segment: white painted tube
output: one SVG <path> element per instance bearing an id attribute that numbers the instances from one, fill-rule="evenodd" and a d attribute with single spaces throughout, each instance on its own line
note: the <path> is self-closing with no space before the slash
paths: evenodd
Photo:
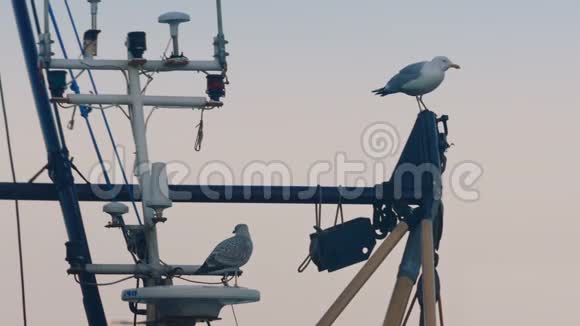
<path id="1" fill-rule="evenodd" d="M 189 97 L 167 96 L 144 96 L 140 96 L 142 106 L 149 106 L 170 107 L 187 108 L 197 108 L 206 106 L 211 103 L 204 97 Z M 101 104 L 106 105 L 133 105 L 132 97 L 127 95 L 119 95 L 103 94 L 99 95 L 83 94 L 67 94 L 68 103 L 79 105 L 97 105 Z"/>

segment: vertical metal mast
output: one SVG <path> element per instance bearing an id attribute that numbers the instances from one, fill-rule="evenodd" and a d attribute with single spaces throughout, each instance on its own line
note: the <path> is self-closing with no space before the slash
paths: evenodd
<path id="1" fill-rule="evenodd" d="M 149 160 L 147 140 L 146 137 L 143 102 L 141 95 L 141 89 L 139 75 L 139 71 L 137 67 L 130 65 L 128 67 L 129 88 L 128 90 L 131 103 L 130 109 L 131 123 L 132 127 L 136 153 L 136 161 L 135 168 L 142 191 L 142 204 L 144 216 L 144 220 L 147 231 L 148 245 L 148 263 L 156 266 L 160 265 L 156 226 L 153 209 L 146 206 L 150 196 L 151 170 L 151 165 Z M 128 58 L 131 59 L 131 53 Z"/>
<path id="2" fill-rule="evenodd" d="M 56 127 L 51 111 L 49 99 L 45 83 L 38 65 L 38 54 L 29 16 L 28 9 L 24 0 L 12 0 L 12 4 L 28 74 L 48 156 L 50 174 L 56 188 L 70 243 L 76 243 L 85 262 L 90 263 L 91 259 L 72 174 L 70 162 L 63 152 L 59 142 Z M 94 326 L 106 326 L 107 323 L 98 288 L 94 285 L 96 281 L 95 275 L 84 272 L 79 275 L 83 297 L 83 302 L 89 325 Z"/>

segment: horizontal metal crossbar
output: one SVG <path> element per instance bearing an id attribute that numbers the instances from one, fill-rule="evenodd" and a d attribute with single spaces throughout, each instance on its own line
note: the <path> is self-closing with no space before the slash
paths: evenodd
<path id="1" fill-rule="evenodd" d="M 385 198 L 391 198 L 388 183 L 371 187 L 328 187 L 306 186 L 239 186 L 209 185 L 170 185 L 170 197 L 173 202 L 210 203 L 259 203 L 282 204 L 312 204 L 316 203 L 331 204 L 373 204 Z M 118 184 L 109 186 L 102 184 L 76 184 L 77 197 L 81 201 L 131 201 L 129 192 L 133 193 L 135 200 L 141 201 L 140 187 L 136 185 L 122 185 Z M 55 185 L 47 183 L 0 183 L 0 200 L 13 200 L 50 201 L 58 200 Z"/>

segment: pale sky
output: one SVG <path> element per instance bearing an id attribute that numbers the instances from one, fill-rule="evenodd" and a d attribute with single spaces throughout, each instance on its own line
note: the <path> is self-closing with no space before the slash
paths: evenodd
<path id="1" fill-rule="evenodd" d="M 577 88 L 580 83 L 580 2 L 571 0 L 541 1 L 363 1 L 224 1 L 224 21 L 229 47 L 230 84 L 223 109 L 206 113 L 204 149 L 199 153 L 192 150 L 200 112 L 160 110 L 153 115 L 148 132 L 152 161 L 180 162 L 191 171 L 183 183 L 197 184 L 199 171 L 212 162 L 221 161 L 232 169 L 235 183 L 242 183 L 244 167 L 256 161 L 281 161 L 291 169 L 293 185 L 306 185 L 309 168 L 318 161 L 330 161 L 334 171 L 322 176 L 321 185 L 353 184 L 358 177 L 369 186 L 381 181 L 372 169 L 380 163 L 391 169 L 401 151 L 379 163 L 361 149 L 361 136 L 367 127 L 380 120 L 396 127 L 404 143 L 418 111 L 414 100 L 401 94 L 378 99 L 369 93 L 406 64 L 444 54 L 464 68 L 449 72 L 443 86 L 424 100 L 435 112 L 450 115 L 450 141 L 456 145 L 447 153 L 451 168 L 473 161 L 485 171 L 474 186 L 480 193 L 479 201 L 465 201 L 445 187 L 446 215 L 440 262 L 446 325 L 579 325 L 576 295 L 580 285 L 578 252 L 580 223 L 575 208 L 580 177 L 576 136 L 580 105 Z M 256 250 L 239 283 L 262 292 L 261 302 L 237 307 L 239 325 L 314 325 L 362 265 L 331 273 L 318 273 L 313 266 L 302 275 L 295 270 L 306 254 L 314 220 L 312 206 L 177 204 L 166 213 L 170 220 L 159 228 L 161 257 L 168 263 L 200 264 L 216 243 L 230 234 L 235 223 L 249 224 Z M 57 203 L 25 202 L 22 210 L 29 325 L 85 325 L 79 286 L 66 274 L 65 249 L 66 233 Z M 214 1 L 104 1 L 101 1 L 99 58 L 125 58 L 125 33 L 139 29 L 148 32 L 148 58 L 159 58 L 168 39 L 168 28 L 157 23 L 157 16 L 166 11 L 185 11 L 193 18 L 181 28 L 181 49 L 192 59 L 210 59 L 215 32 Z M 0 55 L 0 71 L 5 87 L 19 180 L 24 182 L 45 164 L 46 157 L 9 0 L 0 0 L 0 38 L 3 43 Z M 399 246 L 334 325 L 381 325 L 403 250 Z M 0 222 L 0 254 L 3 258 L 0 291 L 0 320 L 2 325 L 21 325 L 21 318 L 13 202 L 0 202 L 4 217 Z M 102 228 L 107 222 L 100 204 L 80 204 L 95 263 L 130 263 L 119 231 Z M 203 74 L 173 73 L 158 76 L 147 91 L 151 94 L 195 96 L 204 94 Z M 97 163 L 84 122 L 78 116 L 75 130 L 65 132 L 76 165 L 88 176 Z M 122 289 L 133 287 L 133 281 L 100 289 L 109 322 L 131 319 L 127 305 L 119 299 Z M 107 113 L 117 140 L 126 154 L 125 165 L 132 166 L 133 146 L 128 120 L 117 110 Z M 365 162 L 367 170 L 338 181 L 334 159 L 342 152 L 348 160 Z M 101 93 L 125 92 L 121 74 L 95 73 Z M 71 56 L 79 56 L 61 0 L 53 4 Z M 90 118 L 107 161 L 114 156 L 99 113 L 92 112 Z M 86 1 L 70 1 L 81 31 L 91 24 Z M 0 180 L 11 180 L 4 137 L 0 141 Z M 371 207 L 344 207 L 347 218 L 371 215 Z M 325 226 L 333 222 L 335 206 L 323 207 Z M 224 309 L 219 325 L 234 325 L 230 309 Z M 89 91 L 87 79 L 81 79 L 81 90 Z M 62 111 L 63 119 L 68 120 L 71 111 Z M 136 221 L 130 213 L 127 222 Z"/>

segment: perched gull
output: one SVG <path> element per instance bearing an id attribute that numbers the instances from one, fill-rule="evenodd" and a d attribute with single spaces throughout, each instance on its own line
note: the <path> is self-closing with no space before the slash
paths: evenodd
<path id="1" fill-rule="evenodd" d="M 233 232 L 235 235 L 219 243 L 211 253 L 197 272 L 198 274 L 222 270 L 225 269 L 235 269 L 235 283 L 237 286 L 237 278 L 239 274 L 239 268 L 246 264 L 250 258 L 253 250 L 253 246 L 248 227 L 246 224 L 237 224 Z"/>
<path id="2" fill-rule="evenodd" d="M 422 99 L 423 95 L 429 93 L 437 88 L 441 84 L 444 79 L 446 71 L 450 68 L 460 69 L 460 66 L 451 62 L 446 56 L 439 56 L 429 61 L 425 61 L 411 64 L 402 69 L 399 73 L 390 79 L 384 87 L 371 91 L 377 95 L 384 96 L 396 93 L 403 93 L 410 96 L 414 96 L 418 103 L 420 112 L 422 108 L 428 110 Z"/>

